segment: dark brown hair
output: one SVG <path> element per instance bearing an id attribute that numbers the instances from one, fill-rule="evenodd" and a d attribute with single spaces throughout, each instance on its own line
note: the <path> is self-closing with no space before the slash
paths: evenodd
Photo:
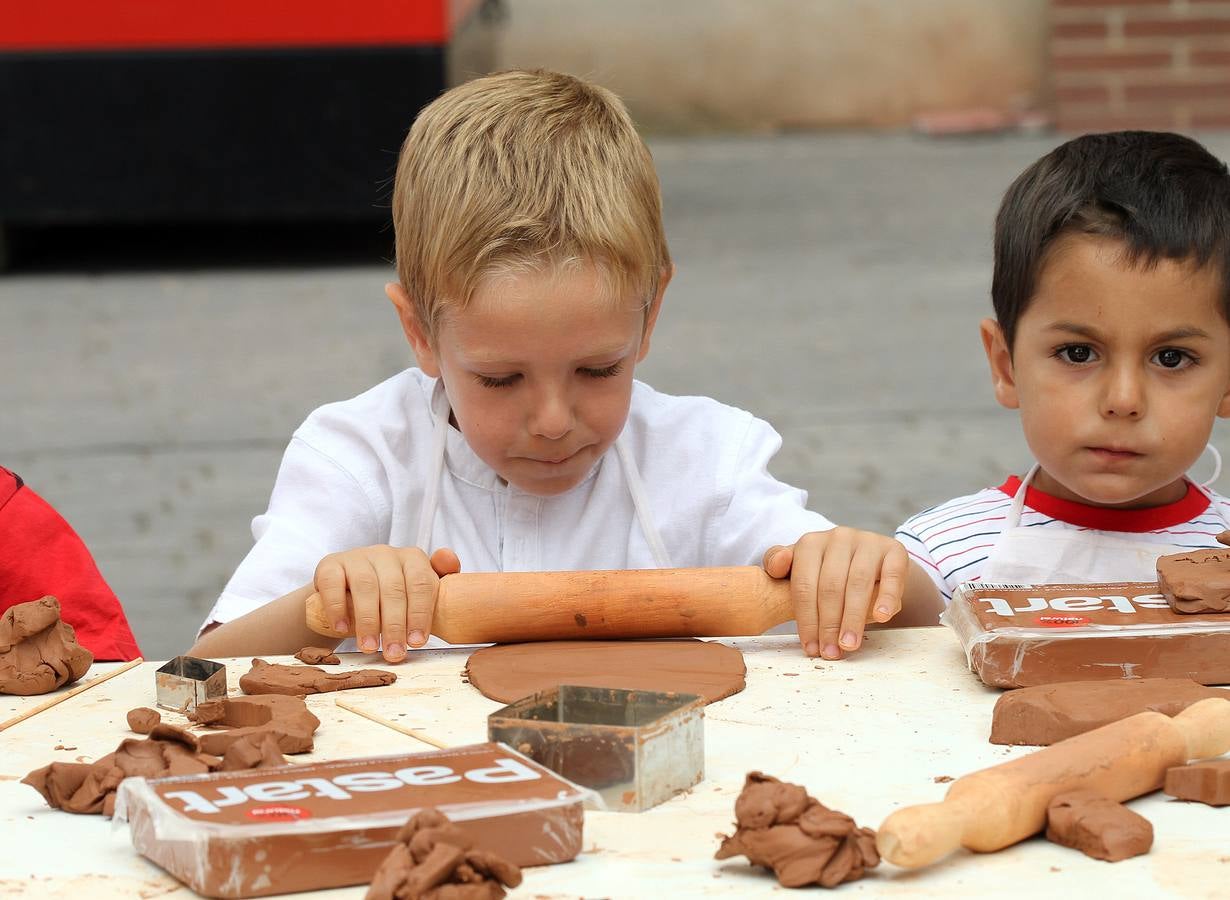
<path id="1" fill-rule="evenodd" d="M 996 218 L 994 246 L 993 306 L 1008 347 L 1012 348 L 1017 323 L 1031 300 L 1050 247 L 1062 236 L 1081 233 L 1107 236 L 1121 241 L 1129 264 L 1151 266 L 1160 259 L 1191 260 L 1196 266 L 1214 265 L 1222 277 L 1222 312 L 1230 322 L 1230 173 L 1225 165 L 1192 139 L 1168 132 L 1127 131 L 1086 135 L 1064 143 L 1027 168 L 1007 190 Z"/>

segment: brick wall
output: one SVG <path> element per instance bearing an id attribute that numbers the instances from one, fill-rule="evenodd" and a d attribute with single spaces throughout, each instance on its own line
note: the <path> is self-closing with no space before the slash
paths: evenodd
<path id="1" fill-rule="evenodd" d="M 1051 0 L 1050 44 L 1052 97 L 1057 127 L 1067 131 L 1112 130 L 1126 128 L 1185 130 L 1230 127 L 1230 3 L 1225 0 Z"/>

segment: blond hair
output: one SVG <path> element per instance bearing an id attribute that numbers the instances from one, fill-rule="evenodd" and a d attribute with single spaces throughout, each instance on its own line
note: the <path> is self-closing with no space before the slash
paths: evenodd
<path id="1" fill-rule="evenodd" d="M 579 261 L 594 265 L 615 298 L 634 297 L 648 307 L 670 258 L 662 225 L 659 185 L 651 157 L 621 101 L 610 91 L 568 75 L 543 71 L 509 71 L 476 79 L 448 91 L 421 111 L 401 148 L 393 195 L 397 272 L 429 337 L 433 336 L 444 311 L 466 306 L 482 278 L 508 270 L 552 268 Z"/>

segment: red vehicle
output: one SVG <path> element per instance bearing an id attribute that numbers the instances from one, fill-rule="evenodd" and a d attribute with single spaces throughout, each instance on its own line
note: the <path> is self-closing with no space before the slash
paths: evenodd
<path id="1" fill-rule="evenodd" d="M 387 191 L 400 143 L 416 111 L 445 88 L 450 55 L 462 28 L 479 28 L 481 0 L 203 0 L 191 3 L 162 0 L 39 0 L 6 4 L 0 40 L 0 227 L 73 223 L 348 220 L 387 220 Z M 482 71 L 481 61 L 466 61 L 466 69 Z"/>

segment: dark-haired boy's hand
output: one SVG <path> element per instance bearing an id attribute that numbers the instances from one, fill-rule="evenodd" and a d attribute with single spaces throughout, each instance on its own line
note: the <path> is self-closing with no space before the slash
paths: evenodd
<path id="1" fill-rule="evenodd" d="M 441 576 L 460 572 L 460 561 L 452 549 L 440 548 L 429 559 L 423 551 L 415 547 L 397 548 L 386 545 L 375 545 L 327 555 L 318 565 L 314 577 L 314 588 L 322 599 L 328 620 L 341 632 L 349 632 L 352 611 L 355 635 L 360 651 L 371 653 L 382 647 L 387 662 L 398 662 L 405 658 L 407 646 L 416 647 L 425 643 L 429 635 Z"/>
<path id="2" fill-rule="evenodd" d="M 900 611 L 908 573 L 908 556 L 904 546 L 894 539 L 872 532 L 838 526 L 828 531 L 807 533 L 792 546 L 774 546 L 765 553 L 763 565 L 770 577 L 790 579 L 800 642 L 808 656 L 839 660 L 845 651 L 857 650 L 861 645 L 866 622 L 887 622 Z"/>

